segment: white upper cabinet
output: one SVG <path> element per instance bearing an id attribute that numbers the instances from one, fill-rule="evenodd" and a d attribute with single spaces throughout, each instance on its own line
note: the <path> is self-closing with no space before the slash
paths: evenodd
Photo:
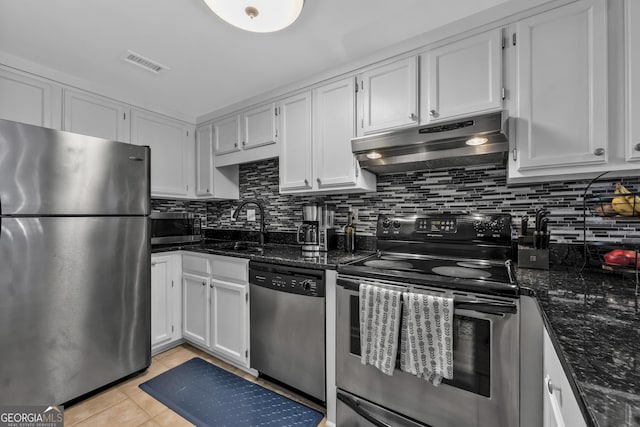
<path id="1" fill-rule="evenodd" d="M 636 160 L 640 159 L 640 24 L 640 2 L 636 0 L 626 0 L 624 4 L 625 20 L 624 24 L 625 36 L 625 47 L 626 103 L 626 133 L 627 159 L 632 160 Z"/>
<path id="2" fill-rule="evenodd" d="M 218 155 L 239 151 L 242 140 L 241 116 L 237 114 L 222 119 L 218 121 L 214 122 L 214 146 L 215 154 Z"/>
<path id="3" fill-rule="evenodd" d="M 359 92 L 359 107 L 357 132 L 358 136 L 377 132 L 389 129 L 417 124 L 419 119 L 418 104 L 418 81 L 417 76 L 418 62 L 417 57 L 411 57 L 363 72 L 358 78 Z"/>
<path id="4" fill-rule="evenodd" d="M 516 97 L 511 114 L 515 128 L 515 145 L 510 157 L 509 173 L 510 177 L 560 174 L 568 172 L 567 167 L 592 165 L 590 172 L 605 168 L 609 153 L 608 147 L 607 46 L 607 29 L 606 2 L 602 0 L 583 0 L 524 19 L 515 24 L 515 71 Z M 553 167 L 563 169 L 553 173 Z"/>
<path id="5" fill-rule="evenodd" d="M 253 148 L 276 143 L 277 139 L 276 118 L 277 112 L 274 103 L 267 103 L 221 119 L 214 122 L 215 150 L 215 155 L 222 155 Z"/>
<path id="6" fill-rule="evenodd" d="M 376 177 L 368 171 L 362 171 L 351 150 L 351 139 L 355 134 L 355 79 L 351 77 L 315 88 L 312 92 L 306 92 L 281 101 L 280 106 L 281 151 L 280 158 L 280 193 L 308 193 L 345 193 L 376 191 Z"/>
<path id="7" fill-rule="evenodd" d="M 33 78 L 21 73 L 0 69 L 0 118 L 3 119 L 56 129 L 61 129 L 62 99 L 62 89 L 50 81 Z"/>
<path id="8" fill-rule="evenodd" d="M 319 188 L 329 188 L 333 186 L 353 185 L 356 181 L 356 175 L 360 172 L 351 150 L 350 139 L 355 136 L 355 83 L 353 77 L 315 89 L 313 93 L 314 105 L 314 157 L 316 181 Z"/>
<path id="9" fill-rule="evenodd" d="M 502 29 L 497 29 L 428 51 L 421 56 L 420 74 L 421 90 L 421 122 L 426 123 L 500 109 L 503 107 L 502 92 L 503 85 L 502 72 L 503 65 L 502 56 Z"/>
<path id="10" fill-rule="evenodd" d="M 151 190 L 152 196 L 161 197 L 188 197 L 188 189 L 187 169 L 193 170 L 193 161 L 189 162 L 189 150 L 187 145 L 189 141 L 193 141 L 193 132 L 189 133 L 190 127 L 184 123 L 151 113 L 134 110 L 132 114 L 131 134 L 131 143 L 138 145 L 148 145 L 151 149 Z"/>
<path id="11" fill-rule="evenodd" d="M 242 114 L 243 134 L 241 145 L 243 149 L 249 149 L 265 145 L 276 143 L 277 137 L 277 112 L 274 102 L 256 107 L 246 111 Z"/>
<path id="12" fill-rule="evenodd" d="M 196 168 L 195 197 L 200 198 L 239 199 L 239 170 L 238 165 L 234 165 L 222 167 L 214 167 L 212 160 L 213 134 L 213 126 L 211 123 L 199 126 L 196 130 L 196 145 L 195 162 Z"/>
<path id="13" fill-rule="evenodd" d="M 362 171 L 352 152 L 350 139 L 355 136 L 355 116 L 356 112 L 355 97 L 355 80 L 351 77 L 313 89 L 313 143 L 314 147 L 313 152 L 315 185 L 318 190 L 323 191 L 340 190 L 375 191 L 376 177 L 367 171 Z"/>
<path id="14" fill-rule="evenodd" d="M 130 142 L 130 107 L 98 96 L 67 89 L 64 93 L 64 117 L 63 130 L 96 137 L 124 142 Z"/>
<path id="15" fill-rule="evenodd" d="M 305 92 L 285 99 L 280 102 L 280 142 L 281 146 L 280 161 L 280 191 L 293 190 L 308 190 L 312 188 L 312 158 L 313 154 L 312 147 L 312 113 L 311 92 Z"/>
<path id="16" fill-rule="evenodd" d="M 212 143 L 213 131 L 211 123 L 203 126 L 199 126 L 196 130 L 196 179 L 195 192 L 198 197 L 213 196 L 212 181 Z"/>

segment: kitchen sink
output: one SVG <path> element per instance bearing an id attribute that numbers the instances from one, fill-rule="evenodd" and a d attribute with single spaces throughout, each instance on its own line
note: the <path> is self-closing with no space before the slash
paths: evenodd
<path id="1" fill-rule="evenodd" d="M 263 253 L 265 248 L 257 245 L 255 243 L 243 242 L 235 242 L 231 243 L 218 244 L 211 248 L 217 250 L 231 251 L 240 253 L 257 254 L 259 255 Z"/>

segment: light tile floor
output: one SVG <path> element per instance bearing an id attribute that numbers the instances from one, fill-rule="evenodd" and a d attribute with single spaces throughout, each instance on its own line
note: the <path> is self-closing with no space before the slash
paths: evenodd
<path id="1" fill-rule="evenodd" d="M 140 389 L 138 385 L 194 357 L 199 357 L 255 383 L 259 384 L 282 395 L 307 405 L 321 412 L 326 413 L 323 408 L 273 384 L 255 377 L 187 344 L 183 344 L 153 357 L 151 365 L 146 372 L 127 381 L 116 385 L 98 394 L 69 407 L 64 413 L 65 426 L 89 427 L 109 427 L 114 426 L 131 427 L 142 426 L 146 427 L 161 426 L 173 427 L 188 426 L 192 424 Z M 326 416 L 321 422 L 318 427 L 326 427 Z"/>

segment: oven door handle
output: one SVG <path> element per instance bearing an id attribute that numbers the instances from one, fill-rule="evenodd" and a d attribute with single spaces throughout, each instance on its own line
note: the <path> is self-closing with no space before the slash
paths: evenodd
<path id="1" fill-rule="evenodd" d="M 391 425 L 385 422 L 378 419 L 361 407 L 358 400 L 338 392 L 337 398 L 344 403 L 355 412 L 362 417 L 377 427 L 392 427 Z"/>
<path id="2" fill-rule="evenodd" d="M 468 310 L 488 314 L 502 315 L 505 314 L 517 314 L 517 305 L 512 303 L 493 302 L 477 301 L 471 301 L 467 302 L 455 302 L 455 310 Z"/>

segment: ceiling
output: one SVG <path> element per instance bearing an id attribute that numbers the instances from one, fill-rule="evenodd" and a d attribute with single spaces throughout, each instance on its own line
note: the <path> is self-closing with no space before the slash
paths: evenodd
<path id="1" fill-rule="evenodd" d="M 511 0 L 306 0 L 301 16 L 291 27 L 276 33 L 261 34 L 245 32 L 229 25 L 212 13 L 201 0 L 0 0 L 0 58 L 16 58 L 27 63 L 34 63 L 74 79 L 57 78 L 62 82 L 100 93 L 139 106 L 173 112 L 193 119 L 251 97 L 307 78 L 368 56 L 380 50 L 478 12 Z M 171 69 L 155 74 L 125 62 L 121 58 L 129 49 Z"/>

